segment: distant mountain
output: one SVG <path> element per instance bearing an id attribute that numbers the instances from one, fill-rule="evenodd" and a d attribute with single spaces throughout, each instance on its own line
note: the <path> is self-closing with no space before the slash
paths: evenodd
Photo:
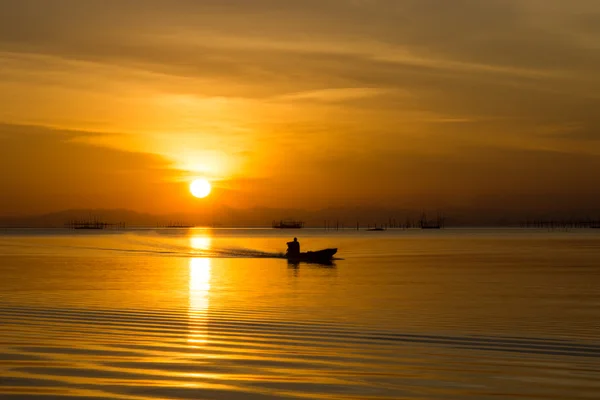
<path id="1" fill-rule="evenodd" d="M 226 207 L 218 207 L 209 215 L 176 213 L 163 215 L 155 215 L 122 209 L 88 209 L 66 210 L 41 215 L 27 216 L 0 216 L 0 227 L 28 227 L 61 228 L 72 220 L 99 220 L 103 222 L 115 224 L 123 223 L 128 227 L 152 227 L 172 225 L 210 226 L 231 227 L 270 227 L 273 221 L 292 219 L 304 221 L 306 227 L 323 227 L 327 224 L 331 227 L 337 226 L 350 228 L 359 223 L 361 227 L 390 224 L 403 225 L 408 222 L 416 224 L 424 211 L 429 219 L 434 220 L 439 215 L 444 217 L 446 227 L 491 226 L 519 226 L 523 221 L 539 219 L 551 219 L 562 220 L 591 218 L 598 219 L 600 210 L 581 210 L 576 213 L 568 213 L 557 211 L 511 211 L 496 209 L 482 209 L 450 208 L 442 210 L 426 210 L 361 207 L 340 207 L 315 210 L 264 208 L 238 209 Z"/>

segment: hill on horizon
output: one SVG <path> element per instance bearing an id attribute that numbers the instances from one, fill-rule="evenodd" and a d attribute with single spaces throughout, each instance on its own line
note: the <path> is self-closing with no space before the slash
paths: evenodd
<path id="1" fill-rule="evenodd" d="M 211 215 L 207 213 L 201 214 L 177 213 L 156 215 L 124 209 L 74 209 L 29 216 L 0 216 L 0 228 L 63 228 L 70 222 L 76 220 L 97 220 L 111 224 L 123 224 L 127 227 L 162 227 L 171 225 L 231 227 L 271 227 L 272 222 L 287 219 L 303 220 L 306 227 L 323 227 L 327 224 L 331 227 L 355 227 L 358 222 L 360 226 L 375 225 L 404 225 L 409 222 L 415 225 L 425 211 L 428 219 L 433 220 L 439 215 L 443 217 L 447 227 L 488 226 L 519 226 L 526 221 L 541 220 L 555 220 L 560 221 L 594 219 L 599 220 L 600 212 L 596 210 L 583 210 L 577 214 L 554 211 L 543 211 L 515 212 L 487 209 L 473 210 L 457 208 L 442 210 L 395 209 L 359 207 L 344 207 L 315 210 L 261 208 L 244 209 L 221 207 Z"/>

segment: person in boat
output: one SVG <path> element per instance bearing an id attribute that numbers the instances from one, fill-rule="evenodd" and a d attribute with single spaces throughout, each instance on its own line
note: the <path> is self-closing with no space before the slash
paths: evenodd
<path id="1" fill-rule="evenodd" d="M 296 236 L 293 241 L 287 243 L 288 248 L 286 253 L 288 256 L 297 257 L 300 255 L 300 244 L 297 239 Z"/>

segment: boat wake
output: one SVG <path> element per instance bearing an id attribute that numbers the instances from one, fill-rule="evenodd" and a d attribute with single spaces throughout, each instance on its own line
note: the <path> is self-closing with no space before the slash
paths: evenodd
<path id="1" fill-rule="evenodd" d="M 285 253 L 267 252 L 253 249 L 237 248 L 223 248 L 221 249 L 199 250 L 201 251 L 194 250 L 188 255 L 192 257 L 228 258 L 268 258 L 285 259 Z"/>
<path id="2" fill-rule="evenodd" d="M 252 249 L 234 248 L 229 248 L 202 250 L 161 250 L 139 249 L 105 248 L 94 247 L 96 248 L 86 248 L 91 250 L 95 250 L 115 252 L 144 254 L 151 255 L 183 257 L 200 258 L 261 258 L 284 259 L 286 255 L 283 253 L 267 252 Z"/>
<path id="3" fill-rule="evenodd" d="M 286 259 L 285 254 L 281 252 L 272 252 L 255 249 L 241 248 L 218 248 L 214 247 L 205 249 L 196 249 L 191 247 L 172 244 L 130 243 L 123 246 L 109 246 L 65 244 L 35 243 L 17 243 L 13 242 L 5 245 L 19 252 L 26 252 L 31 255 L 42 255 L 60 253 L 60 254 L 76 252 L 80 255 L 100 255 L 108 253 L 117 253 L 135 255 L 181 257 L 204 258 L 259 258 Z M 3 243 L 0 243 L 0 247 L 4 247 Z"/>

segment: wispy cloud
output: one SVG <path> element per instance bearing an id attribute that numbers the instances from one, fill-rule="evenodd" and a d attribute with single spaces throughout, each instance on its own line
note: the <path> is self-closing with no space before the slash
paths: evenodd
<path id="1" fill-rule="evenodd" d="M 167 159 L 171 168 L 212 175 L 215 179 L 262 182 L 249 188 L 262 191 L 264 201 L 277 194 L 266 182 L 280 189 L 289 180 L 341 185 L 339 193 L 362 200 L 360 190 L 386 174 L 405 181 L 405 188 L 390 190 L 391 199 L 419 192 L 423 181 L 465 189 L 465 195 L 477 196 L 478 185 L 469 185 L 465 176 L 484 183 L 486 177 L 468 169 L 481 167 L 478 156 L 489 154 L 491 175 L 508 188 L 517 171 L 509 154 L 515 154 L 522 170 L 529 163 L 551 168 L 548 155 L 567 151 L 565 171 L 583 173 L 591 155 L 599 154 L 600 60 L 600 6 L 596 0 L 401 0 L 208 1 L 180 0 L 82 1 L 0 0 L 0 121 L 102 133 L 98 135 L 76 134 L 65 146 L 89 146 L 116 152 L 129 149 Z M 523 174 L 513 185 L 515 193 L 538 182 L 536 174 Z M 324 154 L 336 161 L 333 165 L 322 159 Z M 456 169 L 462 159 L 474 161 Z M 544 191 L 554 183 L 544 181 Z"/>
<path id="2" fill-rule="evenodd" d="M 280 96 L 273 98 L 274 101 L 289 101 L 293 102 L 298 101 L 311 101 L 334 102 L 341 102 L 350 101 L 358 99 L 369 98 L 389 94 L 397 95 L 400 91 L 395 91 L 390 89 L 380 88 L 339 88 L 337 89 L 327 89 L 294 93 Z"/>

